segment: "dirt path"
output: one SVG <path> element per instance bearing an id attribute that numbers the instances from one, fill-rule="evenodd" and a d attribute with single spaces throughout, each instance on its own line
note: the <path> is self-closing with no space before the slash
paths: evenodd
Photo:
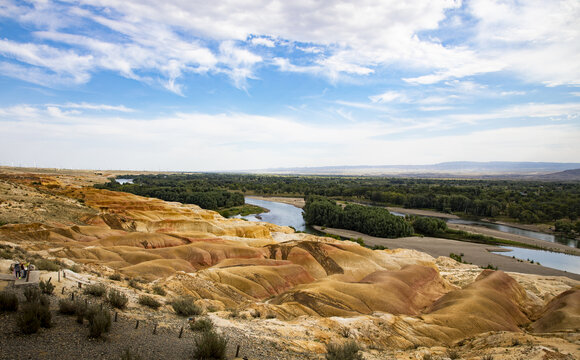
<path id="1" fill-rule="evenodd" d="M 572 279 L 580 280 L 580 274 L 577 274 L 550 268 L 524 261 L 519 261 L 510 256 L 506 256 L 490 252 L 491 251 L 501 250 L 502 249 L 494 246 L 438 238 L 426 237 L 413 237 L 392 239 L 374 237 L 353 231 L 340 229 L 326 228 L 324 232 L 348 238 L 362 238 L 368 246 L 380 245 L 388 247 L 390 249 L 403 248 L 412 249 L 426 253 L 434 257 L 447 256 L 451 253 L 459 254 L 464 253 L 463 260 L 470 263 L 480 266 L 485 266 L 491 264 L 504 271 L 542 275 L 561 276 L 566 276 Z M 321 227 L 314 226 L 315 229 L 321 231 Z"/>

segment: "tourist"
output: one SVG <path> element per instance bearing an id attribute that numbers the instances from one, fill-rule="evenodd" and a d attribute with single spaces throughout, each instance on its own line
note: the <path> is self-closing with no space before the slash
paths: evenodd
<path id="1" fill-rule="evenodd" d="M 23 263 L 21 263 L 21 267 L 23 275 L 21 276 L 24 278 L 26 278 L 27 274 L 28 268 L 27 264 Z"/>
<path id="2" fill-rule="evenodd" d="M 14 267 L 15 275 L 15 276 L 18 280 L 19 278 L 20 280 L 21 272 L 20 262 L 17 262 Z"/>

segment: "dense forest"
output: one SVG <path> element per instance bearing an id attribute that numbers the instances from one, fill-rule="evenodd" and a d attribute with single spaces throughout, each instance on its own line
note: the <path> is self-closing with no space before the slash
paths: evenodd
<path id="1" fill-rule="evenodd" d="M 304 208 L 304 218 L 307 224 L 326 226 L 336 228 L 351 230 L 378 237 L 387 237 L 391 238 L 409 236 L 413 234 L 413 227 L 404 218 L 393 215 L 386 209 L 378 207 L 372 207 L 353 204 L 349 204 L 343 207 L 334 201 L 324 197 L 315 195 L 306 197 L 306 204 Z"/>
<path id="2" fill-rule="evenodd" d="M 133 179 L 134 185 L 105 184 L 105 187 L 168 200 L 181 201 L 186 194 L 230 191 L 238 194 L 257 195 L 296 196 L 318 195 L 336 199 L 378 205 L 428 209 L 468 216 L 510 220 L 525 223 L 554 222 L 559 219 L 560 228 L 574 230 L 578 224 L 577 220 L 580 215 L 580 182 L 556 182 L 493 180 L 451 180 L 338 176 L 285 176 L 201 173 L 197 174 L 153 175 L 125 176 Z M 218 200 L 216 195 L 216 207 L 228 201 L 228 195 L 223 195 L 223 199 Z M 186 198 L 185 202 L 198 201 Z M 149 188 L 154 188 L 155 192 L 150 192 Z M 238 202 L 244 200 L 236 196 Z"/>
<path id="3" fill-rule="evenodd" d="M 184 183 L 175 184 L 170 181 L 149 184 L 145 183 L 133 184 L 120 184 L 115 181 L 112 181 L 103 185 L 95 185 L 95 187 L 132 193 L 137 195 L 157 198 L 168 201 L 174 201 L 189 204 L 194 204 L 206 209 L 215 210 L 244 205 L 245 201 L 242 193 L 223 190 L 215 190 L 205 187 L 197 187 Z"/>

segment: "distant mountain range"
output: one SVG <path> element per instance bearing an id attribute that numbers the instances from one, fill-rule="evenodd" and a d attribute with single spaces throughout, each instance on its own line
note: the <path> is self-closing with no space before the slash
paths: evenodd
<path id="1" fill-rule="evenodd" d="M 276 168 L 245 171 L 249 173 L 320 175 L 346 175 L 379 176 L 415 177 L 444 178 L 448 177 L 457 178 L 522 178 L 552 180 L 580 180 L 580 163 L 525 162 L 479 162 L 460 161 L 456 162 L 446 162 L 428 165 L 376 165 L 309 167 L 283 168 Z"/>

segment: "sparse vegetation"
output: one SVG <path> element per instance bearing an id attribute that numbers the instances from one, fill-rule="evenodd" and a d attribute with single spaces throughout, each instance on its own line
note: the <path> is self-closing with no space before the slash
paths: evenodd
<path id="1" fill-rule="evenodd" d="M 44 294 L 50 295 L 54 292 L 55 286 L 49 281 L 51 280 L 42 281 L 42 279 L 39 283 L 39 287 L 41 292 Z"/>
<path id="2" fill-rule="evenodd" d="M 498 270 L 498 267 L 493 265 L 494 264 L 489 264 L 486 266 L 481 268 L 483 269 Z"/>
<path id="3" fill-rule="evenodd" d="M 456 350 L 448 349 L 446 354 L 449 359 L 453 360 L 460 359 L 459 353 Z"/>
<path id="4" fill-rule="evenodd" d="M 0 312 L 13 312 L 18 310 L 19 303 L 16 294 L 13 292 L 4 291 L 0 292 Z"/>
<path id="5" fill-rule="evenodd" d="M 27 286 L 24 291 L 24 295 L 26 299 L 26 301 L 30 303 L 33 302 L 38 302 L 41 294 L 39 289 L 35 287 L 29 286 Z"/>
<path id="6" fill-rule="evenodd" d="M 154 309 L 158 309 L 162 304 L 158 301 L 152 297 L 147 295 L 143 295 L 139 297 L 138 303 L 141 305 L 147 306 Z"/>
<path id="7" fill-rule="evenodd" d="M 110 281 L 111 280 L 116 281 L 121 281 L 121 275 L 119 273 L 115 273 L 109 276 Z"/>
<path id="8" fill-rule="evenodd" d="M 187 316 L 198 315 L 202 314 L 203 310 L 198 306 L 194 304 L 194 298 L 187 296 L 182 296 L 171 301 L 171 305 L 176 313 L 177 314 L 183 316 Z"/>
<path id="9" fill-rule="evenodd" d="M 110 331 L 111 321 L 111 314 L 109 310 L 105 308 L 101 309 L 98 305 L 92 305 L 88 310 L 86 316 L 88 320 L 89 324 L 89 337 L 94 338 L 101 337 L 103 333 Z"/>
<path id="10" fill-rule="evenodd" d="M 112 306 L 119 309 L 124 309 L 126 306 L 128 302 L 128 297 L 117 289 L 111 289 L 108 294 L 108 300 L 111 305 Z"/>
<path id="11" fill-rule="evenodd" d="M 17 322 L 19 328 L 22 333 L 27 334 L 36 333 L 40 327 L 48 328 L 51 327 L 51 320 L 52 316 L 49 308 L 47 299 L 39 298 L 24 305 L 21 312 L 18 317 Z"/>
<path id="12" fill-rule="evenodd" d="M 123 360 L 141 360 L 141 357 L 137 355 L 132 353 L 130 349 L 126 349 L 123 353 L 120 359 Z"/>
<path id="13" fill-rule="evenodd" d="M 61 314 L 68 315 L 74 315 L 76 312 L 77 308 L 76 304 L 73 300 L 67 299 L 61 299 L 59 302 L 59 311 Z"/>
<path id="14" fill-rule="evenodd" d="M 103 284 L 98 283 L 96 284 L 91 284 L 86 286 L 83 291 L 84 294 L 91 295 L 97 297 L 101 297 L 105 295 L 106 291 L 106 286 Z"/>
<path id="15" fill-rule="evenodd" d="M 163 287 L 159 285 L 154 285 L 152 289 L 154 294 L 162 296 L 165 296 L 167 293 Z"/>
<path id="16" fill-rule="evenodd" d="M 494 360 L 493 356 L 491 355 L 486 355 L 480 360 Z"/>
<path id="17" fill-rule="evenodd" d="M 427 353 L 423 355 L 422 360 L 433 360 L 433 356 L 431 354 Z"/>
<path id="18" fill-rule="evenodd" d="M 139 290 L 143 290 L 143 288 L 140 283 L 137 279 L 132 278 L 131 280 L 130 278 L 128 285 L 133 288 Z"/>
<path id="19" fill-rule="evenodd" d="M 214 323 L 209 318 L 205 317 L 201 317 L 201 318 L 194 319 L 194 321 L 190 322 L 190 326 L 191 330 L 196 331 L 212 331 L 214 328 Z"/>
<path id="20" fill-rule="evenodd" d="M 226 359 L 226 355 L 225 355 L 227 343 L 227 339 L 213 331 L 204 331 L 201 335 L 195 339 L 194 359 L 201 360 L 206 360 L 212 359 L 219 360 Z"/>
<path id="21" fill-rule="evenodd" d="M 34 266 L 35 265 L 37 270 L 56 271 L 60 270 L 62 264 L 61 262 L 56 260 L 39 259 L 34 262 Z"/>
<path id="22" fill-rule="evenodd" d="M 358 345 L 354 340 L 350 340 L 343 344 L 339 344 L 331 343 L 326 345 L 326 351 L 327 349 L 326 358 L 328 360 L 363 360 L 362 354 L 360 353 L 360 349 Z"/>

